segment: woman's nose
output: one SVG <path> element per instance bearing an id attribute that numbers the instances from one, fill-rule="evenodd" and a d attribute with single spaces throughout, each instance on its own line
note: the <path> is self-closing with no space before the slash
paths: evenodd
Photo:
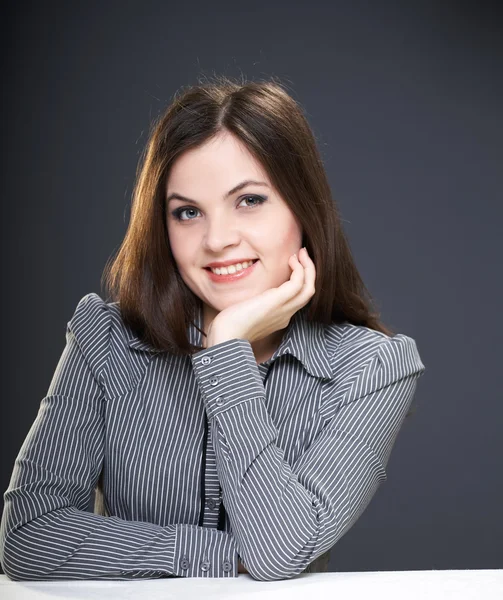
<path id="1" fill-rule="evenodd" d="M 240 240 L 240 235 L 231 219 L 218 219 L 209 224 L 205 234 L 205 246 L 213 252 L 218 252 L 227 246 L 236 244 Z"/>

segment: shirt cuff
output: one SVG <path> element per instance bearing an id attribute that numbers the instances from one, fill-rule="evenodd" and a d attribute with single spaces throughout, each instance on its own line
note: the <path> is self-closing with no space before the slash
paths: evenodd
<path id="1" fill-rule="evenodd" d="M 194 373 L 206 406 L 206 411 L 209 419 L 241 403 L 257 398 L 265 398 L 265 390 L 250 342 L 245 339 L 236 338 L 224 341 L 199 351 L 191 356 Z"/>
<path id="2" fill-rule="evenodd" d="M 238 554 L 235 540 L 232 534 L 227 532 L 216 530 L 212 528 L 205 528 L 190 524 L 177 524 L 176 529 L 174 561 L 172 569 L 174 575 L 184 577 L 238 577 Z"/>

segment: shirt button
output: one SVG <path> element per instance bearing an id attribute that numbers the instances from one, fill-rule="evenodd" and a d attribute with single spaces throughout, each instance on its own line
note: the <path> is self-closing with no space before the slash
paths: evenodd
<path id="1" fill-rule="evenodd" d="M 216 501 L 212 498 L 210 498 L 207 503 L 210 510 L 214 510 L 216 506 Z"/>
<path id="2" fill-rule="evenodd" d="M 201 361 L 203 365 L 207 365 L 211 363 L 212 359 L 210 356 L 204 356 Z"/>
<path id="3" fill-rule="evenodd" d="M 180 565 L 181 569 L 186 570 L 189 568 L 190 564 L 190 562 L 186 556 L 184 556 L 180 561 Z"/>
<path id="4" fill-rule="evenodd" d="M 208 560 L 204 560 L 200 563 L 200 567 L 202 571 L 208 571 L 210 567 L 210 561 Z"/>
<path id="5" fill-rule="evenodd" d="M 225 560 L 222 564 L 223 571 L 226 572 L 230 572 L 232 569 L 232 564 L 229 560 Z"/>
<path id="6" fill-rule="evenodd" d="M 211 386 L 216 386 L 218 384 L 219 380 L 219 378 L 217 377 L 213 377 L 209 379 Z"/>
<path id="7" fill-rule="evenodd" d="M 218 396 L 215 401 L 218 406 L 219 406 L 223 405 L 224 401 L 224 398 L 222 396 Z"/>

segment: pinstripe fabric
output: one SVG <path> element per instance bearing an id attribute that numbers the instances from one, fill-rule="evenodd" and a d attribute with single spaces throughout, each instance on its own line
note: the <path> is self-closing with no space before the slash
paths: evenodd
<path id="1" fill-rule="evenodd" d="M 257 365 L 250 343 L 242 338 L 229 340 L 186 357 L 158 351 L 136 337 L 122 321 L 117 303 L 105 303 L 96 293 L 83 296 L 67 326 L 66 344 L 36 418 L 20 450 L 5 494 L 0 533 L 0 559 L 5 573 L 13 580 L 154 578 L 161 577 L 237 577 L 238 554 L 252 577 L 261 580 L 287 579 L 302 572 L 326 552 L 352 527 L 386 477 L 386 466 L 397 435 L 412 402 L 418 379 L 425 369 L 413 339 L 400 333 L 393 337 L 350 323 L 326 325 L 305 321 L 303 309 L 294 315 L 278 349 L 268 361 Z M 90 500 L 100 477 L 107 516 L 91 512 Z M 202 336 L 191 323 L 189 333 L 192 343 L 201 346 Z M 201 312 L 195 321 L 202 326 Z"/>

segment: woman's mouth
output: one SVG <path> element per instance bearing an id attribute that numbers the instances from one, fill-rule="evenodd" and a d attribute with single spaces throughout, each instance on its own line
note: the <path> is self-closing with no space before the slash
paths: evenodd
<path id="1" fill-rule="evenodd" d="M 234 273 L 220 274 L 215 273 L 208 267 L 203 268 L 208 274 L 211 280 L 218 283 L 228 283 L 242 279 L 252 274 L 256 268 L 256 266 L 260 259 L 256 259 L 252 264 L 245 268 L 240 270 L 236 270 Z"/>

